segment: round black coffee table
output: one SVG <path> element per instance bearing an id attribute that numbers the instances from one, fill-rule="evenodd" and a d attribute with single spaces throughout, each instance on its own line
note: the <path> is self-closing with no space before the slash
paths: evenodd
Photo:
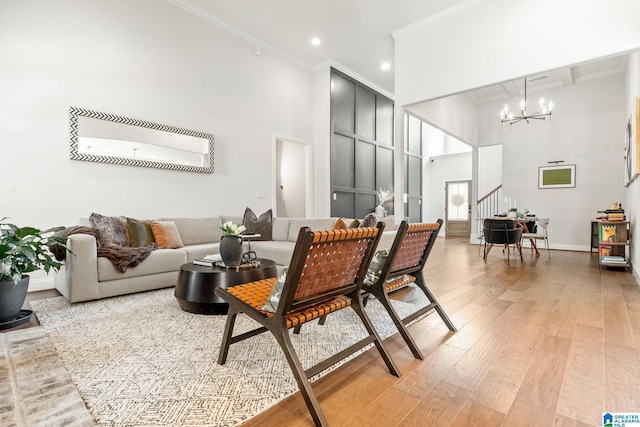
<path id="1" fill-rule="evenodd" d="M 214 266 L 213 267 L 197 265 L 190 263 L 181 266 L 174 294 L 180 307 L 184 310 L 192 313 L 205 314 L 226 314 L 228 310 L 228 304 L 214 294 L 214 288 L 225 288 L 235 285 L 278 276 L 275 261 L 259 258 L 255 260 L 259 263 L 258 267 L 237 269 Z"/>

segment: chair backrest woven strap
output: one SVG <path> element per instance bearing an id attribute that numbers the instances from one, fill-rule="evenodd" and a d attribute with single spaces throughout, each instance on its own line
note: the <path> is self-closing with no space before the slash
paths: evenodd
<path id="1" fill-rule="evenodd" d="M 307 253 L 305 264 L 294 295 L 294 300 L 298 301 L 353 284 L 356 280 L 371 240 L 378 235 L 380 229 L 373 227 L 364 228 L 318 231 L 313 233 L 312 243 Z"/>
<path id="2" fill-rule="evenodd" d="M 391 273 L 420 265 L 428 243 L 434 230 L 430 229 L 420 229 L 412 231 L 410 224 L 407 233 L 402 241 L 390 270 Z"/>

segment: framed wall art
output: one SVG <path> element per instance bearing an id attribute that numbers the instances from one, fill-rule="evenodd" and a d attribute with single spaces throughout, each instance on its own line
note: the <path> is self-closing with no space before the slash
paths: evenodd
<path id="1" fill-rule="evenodd" d="M 624 150 L 624 185 L 627 186 L 631 183 L 633 175 L 633 162 L 632 143 L 633 137 L 632 126 L 633 120 L 631 116 L 626 125 L 625 131 Z"/>
<path id="2" fill-rule="evenodd" d="M 575 163 L 570 165 L 565 165 L 543 166 L 539 167 L 539 175 L 538 188 L 542 189 L 559 188 L 568 188 L 575 187 L 576 183 L 576 167 Z"/>
<path id="3" fill-rule="evenodd" d="M 633 110 L 630 115 L 625 129 L 624 152 L 624 185 L 627 186 L 637 178 L 640 174 L 640 134 L 638 130 L 640 127 L 640 96 L 635 99 Z"/>

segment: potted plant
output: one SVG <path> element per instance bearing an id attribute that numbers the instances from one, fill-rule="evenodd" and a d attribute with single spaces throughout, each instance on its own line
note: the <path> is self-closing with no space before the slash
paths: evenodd
<path id="1" fill-rule="evenodd" d="M 18 325 L 19 317 L 28 289 L 29 279 L 28 273 L 38 270 L 43 269 L 48 273 L 51 269 L 58 271 L 62 264 L 54 259 L 49 249 L 51 245 L 58 244 L 66 248 L 66 239 L 53 236 L 55 232 L 64 230 L 64 227 L 56 227 L 45 230 L 29 227 L 20 227 L 4 222 L 6 218 L 1 218 L 0 223 L 0 326 L 12 327 Z"/>

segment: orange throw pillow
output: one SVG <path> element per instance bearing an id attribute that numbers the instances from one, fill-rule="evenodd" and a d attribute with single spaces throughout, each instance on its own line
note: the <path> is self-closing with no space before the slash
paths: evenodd
<path id="1" fill-rule="evenodd" d="M 153 220 L 151 223 L 152 232 L 159 249 L 171 249 L 180 248 L 184 246 L 175 222 L 171 221 L 159 221 Z"/>
<path id="2" fill-rule="evenodd" d="M 343 218 L 338 218 L 335 223 L 333 227 L 334 230 L 341 229 L 346 229 L 348 228 Z"/>

